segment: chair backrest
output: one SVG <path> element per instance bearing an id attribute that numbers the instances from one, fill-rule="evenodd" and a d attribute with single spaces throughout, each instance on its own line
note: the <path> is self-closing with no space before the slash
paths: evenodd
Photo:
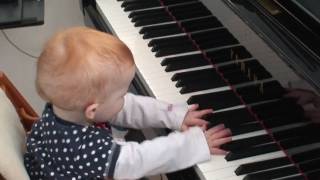
<path id="1" fill-rule="evenodd" d="M 19 92 L 12 83 L 6 76 L 3 72 L 0 71 L 0 88 L 2 88 L 16 110 L 21 120 L 21 122 L 25 130 L 27 131 L 31 130 L 32 124 L 38 119 L 38 115 L 37 114 L 29 104 Z"/>
<path id="2" fill-rule="evenodd" d="M 32 125 L 38 118 L 36 113 L 4 74 L 0 70 L 0 179 L 29 179 L 28 175 L 25 169 L 23 162 L 23 154 L 25 150 L 25 144 L 26 132 L 30 130 Z"/>

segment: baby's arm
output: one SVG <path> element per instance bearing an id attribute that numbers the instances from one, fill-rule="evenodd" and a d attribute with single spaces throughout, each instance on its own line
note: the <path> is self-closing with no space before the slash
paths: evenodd
<path id="1" fill-rule="evenodd" d="M 210 154 L 225 154 L 225 151 L 219 149 L 221 145 L 231 140 L 230 135 L 230 130 L 221 125 L 210 129 L 205 133 L 203 133 L 202 129 L 198 127 L 192 127 L 184 132 L 175 132 L 163 137 L 159 137 L 153 140 L 145 141 L 140 144 L 133 142 L 122 143 L 121 150 L 116 165 L 114 173 L 114 179 L 140 178 L 144 176 L 170 172 L 182 169 L 210 159 Z"/>
<path id="2" fill-rule="evenodd" d="M 150 97 L 140 96 L 129 93 L 125 97 L 125 103 L 123 108 L 112 121 L 112 124 L 126 127 L 135 128 L 149 128 L 147 127 L 161 128 L 180 129 L 185 116 L 188 110 L 188 107 L 186 103 L 179 104 L 175 105 L 166 103 L 155 99 Z"/>
<path id="3" fill-rule="evenodd" d="M 153 175 L 161 173 L 170 172 L 189 167 L 197 163 L 209 160 L 210 158 L 210 151 L 203 132 L 199 127 L 194 127 L 182 133 L 178 132 L 172 133 L 167 136 L 159 137 L 153 140 L 144 141 L 143 143 L 139 144 L 135 142 L 129 142 L 122 144 L 118 160 L 116 164 L 114 178 L 117 179 L 132 179 L 140 178 L 144 176 Z"/>

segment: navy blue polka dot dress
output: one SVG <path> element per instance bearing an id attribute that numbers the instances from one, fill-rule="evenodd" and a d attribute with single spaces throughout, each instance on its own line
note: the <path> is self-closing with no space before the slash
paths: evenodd
<path id="1" fill-rule="evenodd" d="M 113 177 L 116 162 L 118 158 L 120 150 L 120 146 L 113 141 L 110 131 L 92 126 L 87 127 L 68 122 L 61 119 L 54 114 L 51 104 L 47 104 L 41 119 L 33 125 L 31 132 L 28 136 L 27 141 L 27 151 L 24 156 L 24 162 L 28 173 L 31 179 L 73 179 L 103 179 L 103 177 Z"/>

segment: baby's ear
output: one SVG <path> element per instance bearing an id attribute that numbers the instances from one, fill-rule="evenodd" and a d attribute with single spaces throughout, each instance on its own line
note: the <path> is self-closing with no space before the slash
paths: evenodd
<path id="1" fill-rule="evenodd" d="M 98 108 L 99 104 L 96 103 L 88 105 L 85 109 L 85 115 L 87 119 L 93 120 L 95 116 L 97 108 Z"/>

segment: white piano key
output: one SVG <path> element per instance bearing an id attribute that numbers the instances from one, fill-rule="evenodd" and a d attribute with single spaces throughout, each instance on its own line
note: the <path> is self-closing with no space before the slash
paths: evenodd
<path id="1" fill-rule="evenodd" d="M 227 161 L 223 158 L 225 158 L 225 156 L 216 155 L 212 155 L 211 160 L 208 162 L 197 164 L 197 165 L 201 171 L 201 172 L 206 173 L 217 171 L 227 168 L 233 167 L 233 171 L 234 170 L 239 166 L 242 164 L 260 161 L 269 159 L 273 158 L 284 157 L 285 155 L 283 151 L 278 151 L 276 152 L 275 152 L 259 155 L 241 159 L 232 161 Z"/>

